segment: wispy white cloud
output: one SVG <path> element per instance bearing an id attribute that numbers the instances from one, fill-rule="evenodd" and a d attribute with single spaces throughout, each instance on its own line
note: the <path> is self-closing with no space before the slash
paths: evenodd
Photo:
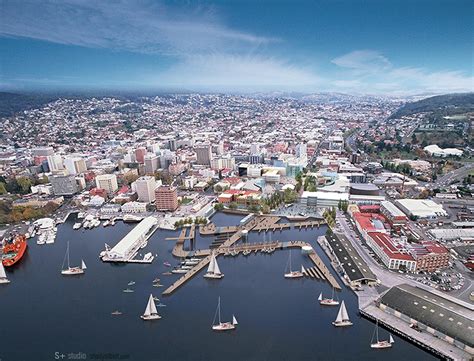
<path id="1" fill-rule="evenodd" d="M 336 81 L 332 84 L 338 89 L 341 90 L 361 93 L 366 92 L 390 94 L 413 94 L 425 92 L 439 93 L 474 91 L 474 77 L 470 74 L 459 71 L 446 70 L 434 71 L 417 67 L 397 67 L 386 57 L 380 52 L 373 50 L 357 50 L 335 58 L 331 62 L 339 67 L 339 79 L 342 75 L 344 78 Z"/>
<path id="2" fill-rule="evenodd" d="M 0 35 L 7 36 L 32 38 L 56 43 L 89 47 L 109 48 L 144 53 L 157 53 L 173 55 L 187 54 L 191 52 L 205 52 L 261 45 L 277 40 L 272 38 L 239 31 L 223 25 L 211 8 L 176 8 L 152 1 L 142 1 L 136 2 L 123 0 L 110 2 L 91 0 L 23 0 L 19 2 L 14 0 L 3 0 L 0 27 Z"/>
<path id="3" fill-rule="evenodd" d="M 380 71 L 391 67 L 392 65 L 389 60 L 378 51 L 370 50 L 356 50 L 344 55 L 334 58 L 331 62 L 341 67 L 361 71 L 368 71 L 372 72 L 376 71 Z"/>
<path id="4" fill-rule="evenodd" d="M 304 90 L 313 91 L 322 80 L 309 68 L 299 66 L 274 58 L 262 56 L 249 56 L 221 54 L 206 55 L 189 57 L 158 76 L 156 81 L 172 85 L 176 87 L 188 87 L 204 89 L 233 90 L 240 90 L 244 89 L 253 90 L 272 90 L 276 89 L 285 90 Z"/>

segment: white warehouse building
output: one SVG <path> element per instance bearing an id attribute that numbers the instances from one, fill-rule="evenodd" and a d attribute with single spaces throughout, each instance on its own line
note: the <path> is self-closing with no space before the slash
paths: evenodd
<path id="1" fill-rule="evenodd" d="M 152 217 L 148 217 L 144 219 L 118 243 L 111 249 L 107 251 L 102 259 L 105 261 L 125 261 L 131 258 L 145 241 L 148 237 L 150 232 L 155 226 L 158 222 L 156 218 Z"/>

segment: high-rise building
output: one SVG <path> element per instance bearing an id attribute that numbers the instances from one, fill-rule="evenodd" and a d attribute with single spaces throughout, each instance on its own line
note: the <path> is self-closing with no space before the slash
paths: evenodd
<path id="1" fill-rule="evenodd" d="M 177 191 L 176 187 L 170 186 L 161 186 L 156 188 L 155 195 L 156 199 L 155 202 L 157 210 L 162 211 L 175 211 L 178 207 Z"/>
<path id="2" fill-rule="evenodd" d="M 71 196 L 78 192 L 79 188 L 76 180 L 74 175 L 58 175 L 49 177 L 49 182 L 50 180 L 52 186 L 54 195 L 61 196 Z"/>
<path id="3" fill-rule="evenodd" d="M 299 143 L 295 148 L 295 154 L 297 158 L 306 158 L 307 156 L 307 145 L 304 143 Z"/>
<path id="4" fill-rule="evenodd" d="M 217 146 L 216 149 L 216 153 L 219 155 L 223 155 L 224 153 L 224 141 L 220 141 Z"/>
<path id="5" fill-rule="evenodd" d="M 145 174 L 149 175 L 153 174 L 159 169 L 160 163 L 160 159 L 156 154 L 152 154 L 150 153 L 146 155 L 145 156 L 144 158 Z"/>
<path id="6" fill-rule="evenodd" d="M 113 193 L 118 190 L 118 187 L 117 178 L 115 174 L 104 174 L 100 175 L 97 175 L 95 179 L 97 188 L 102 189 L 104 189 L 108 194 Z"/>
<path id="7" fill-rule="evenodd" d="M 235 167 L 235 158 L 234 158 L 229 155 L 225 156 L 222 156 L 211 159 L 211 168 L 216 170 L 229 169 L 234 169 Z"/>
<path id="8" fill-rule="evenodd" d="M 169 139 L 168 142 L 168 146 L 169 150 L 174 151 L 176 151 L 177 147 L 177 144 L 176 139 Z"/>
<path id="9" fill-rule="evenodd" d="M 147 152 L 146 148 L 144 147 L 140 147 L 136 149 L 135 150 L 135 157 L 137 162 L 143 164 L 144 162 L 144 158 Z"/>
<path id="10" fill-rule="evenodd" d="M 50 172 L 56 172 L 64 170 L 63 160 L 61 156 L 59 155 L 54 154 L 52 155 L 47 156 L 48 165 Z"/>
<path id="11" fill-rule="evenodd" d="M 83 173 L 87 171 L 87 168 L 86 163 L 84 159 L 80 157 L 69 157 L 64 160 L 64 164 L 69 173 L 74 175 Z"/>
<path id="12" fill-rule="evenodd" d="M 138 201 L 143 202 L 150 203 L 155 201 L 155 194 L 156 182 L 154 176 L 144 176 L 139 178 L 135 182 L 135 186 L 138 197 Z"/>
<path id="13" fill-rule="evenodd" d="M 198 144 L 200 145 L 196 145 L 195 149 L 197 158 L 197 164 L 202 165 L 210 165 L 210 163 L 212 156 L 211 149 L 211 145 L 209 144 Z"/>

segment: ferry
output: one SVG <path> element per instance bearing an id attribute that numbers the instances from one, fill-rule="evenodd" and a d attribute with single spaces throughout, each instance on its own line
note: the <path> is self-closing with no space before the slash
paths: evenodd
<path id="1" fill-rule="evenodd" d="M 3 247 L 2 252 L 2 262 L 3 266 L 8 267 L 12 266 L 21 260 L 25 253 L 27 248 L 27 243 L 25 235 L 18 235 L 6 240 Z"/>

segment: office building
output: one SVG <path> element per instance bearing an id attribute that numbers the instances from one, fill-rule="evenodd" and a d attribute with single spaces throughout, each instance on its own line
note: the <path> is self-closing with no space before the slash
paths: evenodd
<path id="1" fill-rule="evenodd" d="M 102 189 L 103 189 L 109 194 L 113 193 L 118 190 L 118 187 L 117 178 L 115 174 L 105 174 L 101 175 L 97 175 L 95 181 L 96 179 L 96 184 L 97 188 Z"/>
<path id="2" fill-rule="evenodd" d="M 144 162 L 144 158 L 147 152 L 146 148 L 145 147 L 141 147 L 136 149 L 135 150 L 135 156 L 136 160 L 138 163 L 143 164 Z"/>
<path id="3" fill-rule="evenodd" d="M 135 182 L 135 186 L 138 197 L 138 201 L 148 203 L 155 201 L 155 194 L 156 182 L 154 176 L 145 176 L 138 178 Z"/>
<path id="4" fill-rule="evenodd" d="M 50 172 L 55 173 L 53 172 L 58 172 L 64 170 L 63 160 L 61 156 L 53 154 L 54 155 L 51 155 L 47 156 L 48 165 Z"/>
<path id="5" fill-rule="evenodd" d="M 61 196 L 71 196 L 78 192 L 79 188 L 74 175 L 58 175 L 54 176 L 51 176 L 49 179 L 52 186 L 54 195 Z"/>
<path id="6" fill-rule="evenodd" d="M 161 186 L 156 188 L 155 195 L 155 199 L 156 209 L 160 211 L 173 211 L 178 208 L 178 204 L 177 191 L 176 187 L 170 186 Z"/>
<path id="7" fill-rule="evenodd" d="M 84 159 L 80 157 L 69 157 L 64 160 L 64 164 L 66 168 L 69 173 L 74 175 L 83 173 L 87 171 L 87 168 L 86 163 Z"/>
<path id="8" fill-rule="evenodd" d="M 211 147 L 209 144 L 200 144 L 195 147 L 197 162 L 197 164 L 202 165 L 206 165 L 210 166 L 211 158 L 212 158 Z"/>
<path id="9" fill-rule="evenodd" d="M 150 154 L 145 155 L 144 160 L 144 164 L 145 174 L 150 175 L 154 174 L 159 168 L 160 164 L 160 160 L 158 156 L 154 154 Z"/>

